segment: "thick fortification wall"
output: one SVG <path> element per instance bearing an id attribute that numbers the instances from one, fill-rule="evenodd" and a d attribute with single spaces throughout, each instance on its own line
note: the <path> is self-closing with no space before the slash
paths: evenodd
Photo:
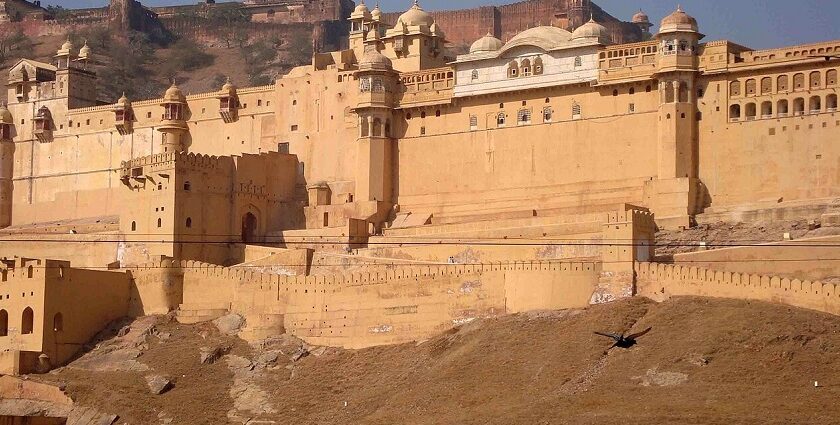
<path id="1" fill-rule="evenodd" d="M 199 262 L 187 261 L 180 263 L 184 273 L 184 303 L 181 310 L 208 310 L 225 308 L 245 316 L 250 326 L 259 326 L 280 316 L 285 330 L 314 344 L 357 348 L 375 345 L 398 343 L 427 338 L 450 327 L 482 317 L 546 309 L 580 308 L 588 305 L 600 272 L 600 264 L 541 261 L 498 263 L 409 266 L 345 275 L 321 276 L 285 276 L 221 267 Z"/>
<path id="2" fill-rule="evenodd" d="M 703 267 L 672 265 L 657 263 L 638 263 L 635 265 L 637 294 L 661 301 L 674 296 L 699 296 L 763 301 L 777 303 L 820 311 L 836 315 L 840 313 L 840 292 L 835 285 L 816 281 L 785 278 L 776 276 L 714 270 Z"/>

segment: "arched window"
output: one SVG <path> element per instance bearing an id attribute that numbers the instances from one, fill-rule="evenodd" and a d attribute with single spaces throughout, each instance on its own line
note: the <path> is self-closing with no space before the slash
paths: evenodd
<path id="1" fill-rule="evenodd" d="M 647 85 L 645 89 L 646 92 L 649 93 L 652 91 L 652 86 L 648 85 Z"/>
<path id="2" fill-rule="evenodd" d="M 740 96 L 741 94 L 741 87 L 740 82 L 736 80 L 737 81 L 732 81 L 730 84 L 730 96 Z"/>
<path id="3" fill-rule="evenodd" d="M 61 314 L 60 312 L 55 314 L 53 322 L 53 328 L 54 332 L 59 332 L 63 331 L 64 325 L 62 312 Z"/>
<path id="4" fill-rule="evenodd" d="M 582 67 L 582 59 L 580 56 L 576 56 L 574 60 L 574 67 Z"/>
<path id="5" fill-rule="evenodd" d="M 531 121 L 531 111 L 528 109 L 520 109 L 518 112 L 517 116 L 517 120 L 518 124 L 522 125 L 523 124 L 529 124 Z"/>
<path id="6" fill-rule="evenodd" d="M 754 79 L 748 79 L 745 84 L 745 91 L 747 96 L 754 96 L 756 93 L 756 80 Z"/>
<path id="7" fill-rule="evenodd" d="M 159 218 L 157 220 L 157 226 L 158 228 L 162 227 L 162 220 L 163 219 Z"/>
<path id="8" fill-rule="evenodd" d="M 821 97 L 819 96 L 812 96 L 809 101 L 809 109 L 810 113 L 814 114 L 820 112 L 822 108 L 821 105 Z"/>
<path id="9" fill-rule="evenodd" d="M 362 78 L 358 81 L 360 81 L 360 92 L 369 92 L 371 88 L 370 78 Z"/>
<path id="10" fill-rule="evenodd" d="M 794 75 L 793 80 L 793 89 L 796 90 L 801 90 L 805 88 L 805 77 L 803 73 L 798 73 Z"/>
<path id="11" fill-rule="evenodd" d="M 534 75 L 542 75 L 543 73 L 543 62 L 540 56 L 534 59 L 533 70 Z"/>
<path id="12" fill-rule="evenodd" d="M 756 104 L 754 103 L 747 103 L 745 109 L 745 117 L 747 120 L 751 120 L 755 119 L 757 111 L 756 110 Z"/>
<path id="13" fill-rule="evenodd" d="M 788 115 L 789 111 L 789 104 L 788 100 L 784 99 L 777 101 L 777 113 L 779 117 L 785 117 Z"/>
<path id="14" fill-rule="evenodd" d="M 527 77 L 532 75 L 531 70 L 531 63 L 529 59 L 524 59 L 521 63 L 521 74 L 523 77 Z"/>
<path id="15" fill-rule="evenodd" d="M 29 265 L 27 268 L 27 277 L 29 278 L 33 278 L 34 274 L 34 269 L 32 265 Z"/>
<path id="16" fill-rule="evenodd" d="M 741 108 L 739 104 L 734 104 L 730 106 L 729 116 L 730 114 L 730 120 L 739 120 L 741 117 Z"/>
<path id="17" fill-rule="evenodd" d="M 804 98 L 798 98 L 794 99 L 793 104 L 794 115 L 803 115 L 805 111 L 805 102 Z"/>
<path id="18" fill-rule="evenodd" d="M 513 61 L 509 64 L 508 69 L 508 77 L 510 78 L 514 78 L 518 77 L 518 64 L 515 62 L 517 61 Z"/>
<path id="19" fill-rule="evenodd" d="M 473 70 L 471 74 L 471 80 L 473 81 L 477 81 L 479 77 L 479 75 L 478 70 Z"/>
<path id="20" fill-rule="evenodd" d="M 837 74 L 838 76 L 837 70 L 831 69 L 833 70 L 828 70 L 826 76 L 826 85 L 829 86 L 835 86 L 837 83 Z"/>
<path id="21" fill-rule="evenodd" d="M 826 111 L 829 112 L 836 112 L 837 110 L 838 96 L 835 94 L 829 94 L 826 98 Z"/>
<path id="22" fill-rule="evenodd" d="M 666 82 L 664 87 L 665 93 L 665 103 L 674 103 L 675 99 L 674 86 L 674 82 Z"/>
<path id="23" fill-rule="evenodd" d="M 612 96 L 614 96 L 614 97 L 618 96 L 619 93 L 617 89 L 615 89 L 614 91 L 613 89 Z"/>
<path id="24" fill-rule="evenodd" d="M 369 122 L 367 117 L 361 117 L 360 124 L 360 137 L 368 137 L 370 129 L 369 128 Z"/>
<path id="25" fill-rule="evenodd" d="M 817 88 L 821 87 L 822 80 L 821 76 L 821 72 L 817 71 L 814 71 L 810 73 L 809 80 L 809 87 L 813 89 L 813 88 Z"/>
<path id="26" fill-rule="evenodd" d="M 506 119 L 506 115 L 504 112 L 497 114 L 497 124 L 500 128 L 501 127 L 505 126 Z"/>
<path id="27" fill-rule="evenodd" d="M 788 82 L 788 76 L 786 75 L 782 75 L 777 78 L 777 91 L 779 92 L 786 91 L 789 89 Z"/>
<path id="28" fill-rule="evenodd" d="M 0 310 L 0 337 L 3 337 L 8 336 L 8 312 L 5 310 Z"/>
<path id="29" fill-rule="evenodd" d="M 185 225 L 186 225 L 186 228 L 191 228 L 192 224 L 192 220 L 191 217 L 187 217 Z"/>
<path id="30" fill-rule="evenodd" d="M 768 94 L 772 92 L 772 78 L 768 77 L 764 77 L 761 81 L 761 94 Z"/>
<path id="31" fill-rule="evenodd" d="M 679 102 L 683 103 L 688 102 L 688 83 L 683 81 L 681 81 L 676 84 L 679 84 L 679 88 L 678 92 L 679 96 Z"/>
<path id="32" fill-rule="evenodd" d="M 551 122 L 553 117 L 553 109 L 550 107 L 545 107 L 543 110 L 543 121 L 546 122 Z"/>
<path id="33" fill-rule="evenodd" d="M 32 334 L 34 330 L 34 313 L 32 308 L 28 307 L 22 312 L 21 330 L 21 334 Z"/>
<path id="34" fill-rule="evenodd" d="M 762 118 L 768 118 L 772 117 L 773 111 L 773 106 L 772 102 L 768 101 L 766 101 L 761 103 L 761 114 Z"/>
<path id="35" fill-rule="evenodd" d="M 576 102 L 573 102 L 572 107 L 572 115 L 573 119 L 577 119 L 581 118 L 582 113 L 582 109 L 580 105 Z"/>
<path id="36" fill-rule="evenodd" d="M 374 78 L 372 81 L 372 91 L 375 92 L 382 92 L 386 91 L 384 89 L 383 82 L 381 78 Z"/>
<path id="37" fill-rule="evenodd" d="M 183 187 L 184 191 L 190 191 L 191 189 L 191 185 L 189 181 L 188 181 L 184 183 Z"/>
<path id="38" fill-rule="evenodd" d="M 157 190 L 159 191 L 162 190 L 162 185 L 160 182 L 157 186 Z"/>
<path id="39" fill-rule="evenodd" d="M 131 231 L 136 231 L 136 221 L 132 221 L 131 226 Z"/>

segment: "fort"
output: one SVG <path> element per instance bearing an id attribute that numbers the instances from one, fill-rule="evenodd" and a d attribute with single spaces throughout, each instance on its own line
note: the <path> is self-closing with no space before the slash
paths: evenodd
<path id="1" fill-rule="evenodd" d="M 0 109 L 0 257 L 6 258 L 0 266 L 0 373 L 26 373 L 65 364 L 86 340 L 116 317 L 174 313 L 182 323 L 197 323 L 236 312 L 247 320 L 242 337 L 254 341 L 288 332 L 314 344 L 353 348 L 420 340 L 478 318 L 547 309 L 579 308 L 638 295 L 659 299 L 684 295 L 760 299 L 837 314 L 836 261 L 828 252 L 837 239 L 806 241 L 791 255 L 795 243 L 703 251 L 675 256 L 665 265 L 654 253 L 656 231 L 688 229 L 701 223 L 783 219 L 836 220 L 840 148 L 836 143 L 839 40 L 759 51 L 725 40 L 705 41 L 698 21 L 679 7 L 654 28 L 642 11 L 625 24 L 587 1 L 538 1 L 460 12 L 428 13 L 417 1 L 398 17 L 364 5 L 326 7 L 320 16 L 289 5 L 284 23 L 313 20 L 339 21 L 347 11 L 347 34 L 337 48 L 315 53 L 310 64 L 294 68 L 265 87 L 237 87 L 229 82 L 211 92 L 186 95 L 174 84 L 159 98 L 97 102 L 91 47 L 64 43 L 50 64 L 22 58 L 9 71 L 6 106 Z M 270 19 L 267 3 L 246 3 L 256 21 Z M 153 11 L 160 23 L 178 14 L 176 7 Z M 473 35 L 468 51 L 458 54 L 449 47 Z M 795 259 L 781 264 L 754 260 L 784 256 Z"/>

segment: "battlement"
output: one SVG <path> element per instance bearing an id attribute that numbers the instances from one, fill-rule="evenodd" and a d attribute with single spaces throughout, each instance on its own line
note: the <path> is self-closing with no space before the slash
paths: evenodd
<path id="1" fill-rule="evenodd" d="M 748 51 L 741 53 L 741 57 L 744 63 L 769 62 L 782 60 L 787 61 L 794 59 L 807 59 L 822 60 L 822 55 L 833 55 L 840 54 L 840 40 L 833 40 L 824 42 L 771 49 L 752 51 Z"/>

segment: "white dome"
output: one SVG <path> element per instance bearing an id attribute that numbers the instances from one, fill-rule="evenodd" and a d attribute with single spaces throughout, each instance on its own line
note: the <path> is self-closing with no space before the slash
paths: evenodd
<path id="1" fill-rule="evenodd" d="M 415 0 L 413 6 L 399 17 L 398 20 L 409 26 L 424 26 L 431 27 L 435 22 L 433 17 L 419 6 L 418 0 Z"/>
<path id="2" fill-rule="evenodd" d="M 392 69 L 392 61 L 375 49 L 369 49 L 362 57 L 359 61 L 359 69 L 373 69 L 388 70 Z"/>
<path id="3" fill-rule="evenodd" d="M 372 19 L 378 21 L 380 21 L 382 17 L 382 12 L 378 4 L 376 6 L 371 13 Z"/>
<path id="4" fill-rule="evenodd" d="M 365 5 L 364 0 L 362 0 L 355 8 L 350 17 L 350 19 L 362 19 L 371 20 L 372 16 L 367 6 Z"/>
<path id="5" fill-rule="evenodd" d="M 503 42 L 488 32 L 487 34 L 476 41 L 471 45 L 469 52 L 470 53 L 487 52 L 496 51 L 502 48 L 504 44 Z"/>
<path id="6" fill-rule="evenodd" d="M 558 47 L 568 43 L 571 38 L 571 33 L 563 29 L 551 26 L 539 26 L 523 31 L 512 38 L 503 46 L 502 50 L 508 50 L 520 46 L 535 46 L 547 51 Z"/>
<path id="7" fill-rule="evenodd" d="M 594 21 L 594 19 L 590 19 L 590 21 L 576 29 L 572 34 L 572 40 L 589 39 L 597 40 L 605 43 L 609 42 L 610 38 L 608 30 L 602 25 Z"/>

